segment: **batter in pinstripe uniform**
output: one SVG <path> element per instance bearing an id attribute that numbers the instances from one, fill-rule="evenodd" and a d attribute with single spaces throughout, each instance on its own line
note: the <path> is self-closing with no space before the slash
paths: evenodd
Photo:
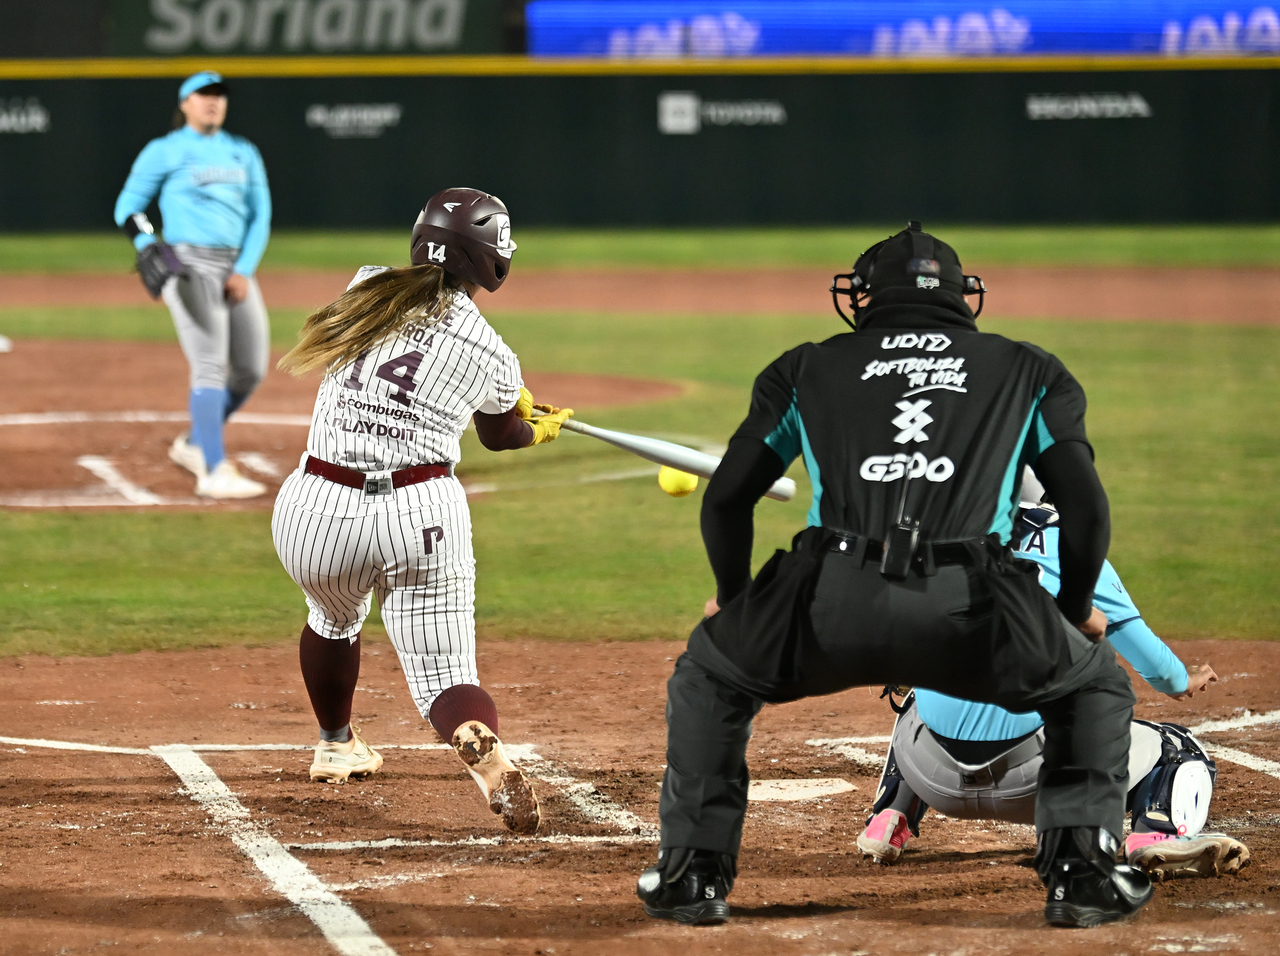
<path id="1" fill-rule="evenodd" d="M 471 298 L 478 286 L 494 292 L 506 278 L 514 250 L 507 209 L 499 199 L 473 189 L 453 188 L 431 197 L 414 226 L 409 268 L 363 267 L 341 298 L 307 318 L 299 343 L 280 363 L 292 372 L 326 369 L 314 411 L 306 455 L 277 496 L 272 525 L 276 549 L 287 571 L 305 593 L 309 612 L 300 640 L 300 667 L 321 730 L 309 776 L 331 783 L 378 771 L 384 761 L 349 725 L 359 668 L 360 632 L 376 592 L 383 619 L 419 711 L 463 761 L 494 811 L 514 833 L 534 833 L 539 823 L 539 805 L 528 779 L 509 761 L 499 740 L 496 704 L 479 685 L 475 660 L 474 593 L 475 569 L 465 492 L 453 474 L 464 428 L 473 419 L 482 443 L 491 450 L 515 449 L 553 440 L 572 410 L 532 404 L 515 355 L 481 315 Z"/>

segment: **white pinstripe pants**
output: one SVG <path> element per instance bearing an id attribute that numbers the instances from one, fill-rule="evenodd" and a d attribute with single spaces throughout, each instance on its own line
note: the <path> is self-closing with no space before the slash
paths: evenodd
<path id="1" fill-rule="evenodd" d="M 297 470 L 285 481 L 275 502 L 272 524 L 274 544 L 285 569 L 306 595 L 309 627 L 324 638 L 353 640 L 360 631 L 376 593 L 383 620 L 420 713 L 425 719 L 435 698 L 451 685 L 479 683 L 476 669 L 474 610 L 475 563 L 472 549 L 470 516 L 462 486 L 454 477 L 439 478 L 394 490 L 390 495 L 368 498 L 361 492 Z"/>

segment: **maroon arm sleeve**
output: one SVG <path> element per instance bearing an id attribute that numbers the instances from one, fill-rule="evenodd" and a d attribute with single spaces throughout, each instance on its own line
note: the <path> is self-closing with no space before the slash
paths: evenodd
<path id="1" fill-rule="evenodd" d="M 526 447 L 533 442 L 533 428 L 519 416 L 517 408 L 513 407 L 506 412 L 499 414 L 488 414 L 476 411 L 473 418 L 479 438 L 484 447 L 493 451 L 517 449 Z"/>

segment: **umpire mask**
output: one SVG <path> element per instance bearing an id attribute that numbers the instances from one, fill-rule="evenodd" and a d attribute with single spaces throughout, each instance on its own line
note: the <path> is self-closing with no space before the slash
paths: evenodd
<path id="1" fill-rule="evenodd" d="M 964 275 L 958 256 L 949 245 L 924 232 L 919 221 L 910 221 L 905 230 L 872 246 L 859 257 L 850 273 L 836 275 L 830 290 L 834 307 L 842 319 L 854 329 L 871 296 L 901 304 L 950 305 L 970 314 L 964 296 L 979 295 L 979 306 L 973 317 L 980 315 L 984 302 L 985 286 L 980 277 Z M 843 312 L 838 299 L 841 294 L 849 297 L 853 313 L 852 319 Z"/>

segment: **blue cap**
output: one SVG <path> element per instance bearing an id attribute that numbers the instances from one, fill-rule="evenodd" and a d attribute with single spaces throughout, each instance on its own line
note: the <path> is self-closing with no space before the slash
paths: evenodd
<path id="1" fill-rule="evenodd" d="M 226 85 L 222 75 L 214 71 L 201 71 L 187 78 L 181 85 L 178 98 L 180 102 L 184 100 L 193 92 L 201 91 L 210 86 L 219 87 L 216 91 L 209 92 L 226 95 Z"/>

